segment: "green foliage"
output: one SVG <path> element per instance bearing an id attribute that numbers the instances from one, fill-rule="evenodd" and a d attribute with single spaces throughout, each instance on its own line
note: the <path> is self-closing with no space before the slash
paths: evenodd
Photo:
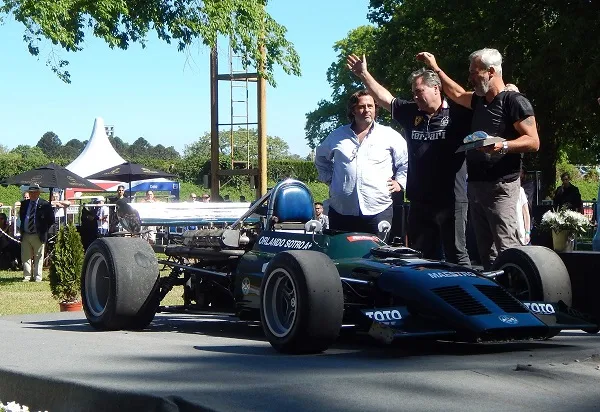
<path id="1" fill-rule="evenodd" d="M 285 39 L 286 29 L 274 21 L 265 9 L 267 0 L 206 0 L 202 1 L 124 0 L 102 0 L 86 1 L 58 0 L 50 1 L 28 0 L 6 0 L 0 4 L 0 19 L 5 15 L 10 15 L 25 26 L 26 31 L 23 37 L 31 54 L 35 56 L 39 55 L 42 39 L 47 40 L 68 52 L 75 52 L 83 49 L 87 36 L 92 35 L 104 41 L 112 48 L 127 49 L 133 42 L 145 46 L 148 32 L 153 29 L 159 38 L 167 43 L 176 42 L 178 50 L 182 51 L 198 41 L 209 47 L 215 47 L 219 36 L 231 39 L 231 44 L 234 54 L 244 56 L 244 65 L 257 67 L 261 75 L 274 85 L 273 73 L 275 66 L 281 66 L 285 73 L 299 75 L 299 58 L 291 43 Z M 66 69 L 68 61 L 57 59 L 51 52 L 46 63 L 64 82 L 70 82 L 70 74 Z M 265 48 L 266 56 L 261 53 L 261 44 Z"/>
<path id="2" fill-rule="evenodd" d="M 223 130 L 219 132 L 219 152 L 220 156 L 231 156 L 232 150 L 232 138 L 234 151 L 233 157 L 235 161 L 240 161 L 244 162 L 249 160 L 251 164 L 256 164 L 258 157 L 258 133 L 256 128 L 248 129 L 240 128 L 232 132 Z M 185 146 L 184 153 L 184 158 L 195 158 L 210 159 L 211 155 L 211 132 L 206 132 L 194 142 Z M 282 138 L 275 136 L 267 136 L 267 149 L 269 160 L 278 160 L 290 157 L 289 146 Z"/>
<path id="3" fill-rule="evenodd" d="M 329 198 L 329 187 L 325 183 L 319 182 L 306 182 L 307 185 L 311 191 L 315 202 L 322 202 Z"/>
<path id="4" fill-rule="evenodd" d="M 556 173 L 555 180 L 560 181 L 560 176 L 564 173 L 568 173 L 573 181 L 579 181 L 581 178 L 581 174 L 575 165 L 571 164 L 567 162 L 559 162 L 556 167 Z"/>
<path id="5" fill-rule="evenodd" d="M 80 278 L 82 273 L 84 257 L 84 251 L 80 236 L 75 225 L 70 224 L 61 227 L 58 234 L 53 256 L 51 260 L 49 275 L 50 288 L 53 296 L 61 302 L 71 302 L 79 300 L 80 296 Z"/>
<path id="6" fill-rule="evenodd" d="M 50 158 L 56 157 L 60 154 L 60 150 L 62 146 L 62 143 L 58 136 L 52 131 L 47 132 L 41 137 L 36 146 L 40 148 L 44 154 Z"/>
<path id="7" fill-rule="evenodd" d="M 10 186 L 4 187 L 0 186 L 0 202 L 5 206 L 14 206 L 15 202 L 22 200 L 23 196 L 19 187 L 17 186 Z"/>
<path id="8" fill-rule="evenodd" d="M 599 184 L 596 180 L 596 182 L 582 180 L 573 182 L 574 185 L 578 187 L 583 201 L 590 201 L 593 199 L 597 199 L 598 194 Z"/>
<path id="9" fill-rule="evenodd" d="M 289 177 L 300 180 L 304 182 L 313 182 L 317 181 L 317 171 L 313 162 L 300 160 L 286 160 L 282 161 L 270 161 L 268 165 L 268 179 L 275 181 L 278 181 Z"/>

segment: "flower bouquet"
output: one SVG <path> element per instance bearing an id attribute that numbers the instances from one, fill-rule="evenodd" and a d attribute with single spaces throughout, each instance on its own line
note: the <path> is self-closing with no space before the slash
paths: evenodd
<path id="1" fill-rule="evenodd" d="M 554 249 L 558 251 L 573 251 L 574 240 L 576 236 L 585 234 L 592 226 L 590 220 L 585 216 L 578 212 L 566 209 L 561 209 L 557 211 L 549 211 L 544 214 L 539 225 L 540 229 L 545 230 L 552 230 Z"/>
<path id="2" fill-rule="evenodd" d="M 0 412 L 28 412 L 30 411 L 28 407 L 24 405 L 21 405 L 15 402 L 10 402 L 6 404 L 3 404 L 0 400 Z"/>

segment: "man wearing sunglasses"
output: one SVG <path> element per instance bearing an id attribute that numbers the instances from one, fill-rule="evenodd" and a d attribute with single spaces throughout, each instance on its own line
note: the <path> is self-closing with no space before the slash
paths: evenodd
<path id="1" fill-rule="evenodd" d="M 409 78 L 412 89 L 413 100 L 405 100 L 395 97 L 372 77 L 368 70 L 366 56 L 349 55 L 347 59 L 347 66 L 363 83 L 374 97 L 377 103 L 391 112 L 392 116 L 404 129 L 408 144 L 409 164 L 406 195 L 410 202 L 408 221 L 408 240 L 410 246 L 422 252 L 425 258 L 440 259 L 440 251 L 444 252 L 445 260 L 470 267 L 470 260 L 466 249 L 465 230 L 467 214 L 465 153 L 454 153 L 462 143 L 462 139 L 469 133 L 471 116 L 471 112 L 443 99 L 441 83 L 438 74 L 432 70 L 421 69 L 412 73 Z"/>

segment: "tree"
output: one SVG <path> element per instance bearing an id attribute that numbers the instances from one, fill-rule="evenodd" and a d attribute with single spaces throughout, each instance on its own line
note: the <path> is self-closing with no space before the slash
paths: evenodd
<path id="1" fill-rule="evenodd" d="M 536 154 L 527 154 L 524 159 L 528 168 L 542 170 L 544 192 L 549 194 L 554 185 L 557 154 L 562 149 L 572 150 L 573 146 L 595 149 L 596 160 L 600 157 L 596 136 L 600 133 L 599 108 L 595 96 L 589 91 L 600 90 L 600 26 L 596 23 L 600 17 L 600 3 L 592 1 L 542 0 L 523 1 L 477 0 L 439 0 L 433 8 L 427 0 L 371 0 L 369 18 L 376 26 L 373 30 L 372 41 L 354 45 L 354 50 L 343 50 L 338 61 L 331 65 L 330 71 L 340 68 L 347 52 L 360 52 L 367 49 L 370 67 L 376 77 L 393 93 L 409 97 L 409 87 L 405 77 L 421 66 L 413 57 L 420 51 L 427 50 L 436 54 L 441 67 L 461 84 L 467 76 L 468 56 L 472 51 L 485 47 L 496 47 L 504 56 L 503 77 L 520 88 L 532 102 L 538 123 L 541 142 L 540 151 Z M 345 102 L 338 88 L 349 93 L 354 85 L 346 83 L 349 73 L 331 77 L 335 92 L 329 102 L 329 113 L 340 113 Z M 311 117 L 312 125 L 307 124 L 307 130 L 318 130 L 318 113 Z M 353 31 L 346 40 L 335 44 L 352 44 Z M 322 116 L 322 124 L 330 123 L 330 118 Z M 307 140 L 315 135 L 307 133 Z"/>
<path id="2" fill-rule="evenodd" d="M 143 157 L 148 155 L 150 150 L 151 150 L 152 146 L 145 138 L 140 137 L 130 145 L 128 151 L 131 158 L 136 157 Z"/>
<path id="3" fill-rule="evenodd" d="M 38 147 L 42 150 L 44 154 L 50 158 L 57 157 L 59 154 L 62 144 L 62 143 L 58 136 L 54 132 L 50 131 L 44 134 L 40 139 L 36 145 Z"/>
<path id="4" fill-rule="evenodd" d="M 110 143 L 120 156 L 124 157 L 124 158 L 128 157 L 129 149 L 129 144 L 123 141 L 120 137 L 116 136 L 115 137 L 109 136 L 108 138 Z"/>
<path id="5" fill-rule="evenodd" d="M 256 165 L 258 157 L 258 136 L 257 129 L 243 129 L 241 128 L 233 132 L 234 152 L 234 160 L 243 161 L 249 160 Z M 184 158 L 189 158 L 194 157 L 206 160 L 210 160 L 211 140 L 211 132 L 207 132 L 195 142 L 185 146 L 184 153 Z M 275 136 L 267 136 L 267 151 L 268 159 L 273 160 L 278 160 L 290 158 L 289 145 L 282 138 Z M 219 152 L 221 157 L 227 156 L 231 156 L 231 131 L 220 131 L 219 136 Z"/>
<path id="6" fill-rule="evenodd" d="M 154 30 L 159 38 L 167 43 L 176 42 L 178 50 L 182 51 L 198 40 L 210 48 L 216 47 L 218 36 L 230 38 L 233 52 L 244 57 L 244 63 L 249 66 L 264 67 L 261 73 L 271 84 L 275 84 L 273 77 L 274 66 L 281 66 L 286 73 L 300 75 L 299 58 L 291 43 L 285 39 L 286 29 L 274 21 L 265 9 L 268 0 L 206 0 L 202 1 L 184 0 L 173 1 L 155 0 L 105 0 L 83 1 L 61 0 L 48 1 L 30 0 L 6 0 L 0 4 L 0 15 L 9 15 L 25 26 L 24 40 L 27 44 L 30 54 L 39 56 L 42 41 L 47 40 L 68 52 L 75 52 L 83 49 L 87 34 L 103 40 L 112 48 L 126 49 L 133 43 L 140 43 L 144 48 L 149 30 Z M 54 58 L 52 53 L 46 62 L 63 81 L 70 82 L 70 74 L 67 70 L 68 61 Z M 262 55 L 260 45 L 264 45 L 266 57 Z"/>
<path id="7" fill-rule="evenodd" d="M 173 146 L 168 147 L 164 147 L 162 144 L 158 144 L 150 149 L 151 156 L 157 159 L 164 160 L 173 160 L 180 159 L 180 156 Z"/>
<path id="8" fill-rule="evenodd" d="M 64 159 L 68 159 L 73 160 L 82 152 L 85 147 L 84 143 L 76 139 L 72 139 L 66 143 L 60 148 L 59 152 L 59 156 Z"/>

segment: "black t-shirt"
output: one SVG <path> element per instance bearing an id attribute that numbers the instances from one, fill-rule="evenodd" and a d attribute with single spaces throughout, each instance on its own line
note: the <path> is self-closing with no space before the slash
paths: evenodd
<path id="1" fill-rule="evenodd" d="M 409 160 L 406 194 L 409 200 L 428 202 L 434 201 L 453 202 L 455 197 L 455 182 L 456 174 L 461 172 L 461 167 L 465 161 L 464 152 L 455 153 L 457 148 L 462 144 L 462 140 L 470 131 L 472 111 L 445 100 L 440 110 L 430 118 L 425 112 L 419 110 L 416 102 L 397 99 L 393 99 L 391 106 L 392 118 L 398 122 L 404 129 L 408 148 Z M 464 169 L 462 177 L 464 180 Z"/>
<path id="2" fill-rule="evenodd" d="M 501 137 L 508 140 L 516 139 L 520 134 L 514 127 L 514 123 L 534 115 L 533 108 L 529 100 L 519 93 L 510 91 L 503 91 L 494 97 L 493 101 L 488 104 L 484 97 L 473 94 L 471 105 L 473 110 L 472 131 L 485 131 L 488 135 Z M 467 162 L 469 181 L 512 182 L 520 176 L 522 153 L 510 153 L 503 155 L 495 154 L 491 155 L 477 150 L 469 150 L 467 154 Z"/>

